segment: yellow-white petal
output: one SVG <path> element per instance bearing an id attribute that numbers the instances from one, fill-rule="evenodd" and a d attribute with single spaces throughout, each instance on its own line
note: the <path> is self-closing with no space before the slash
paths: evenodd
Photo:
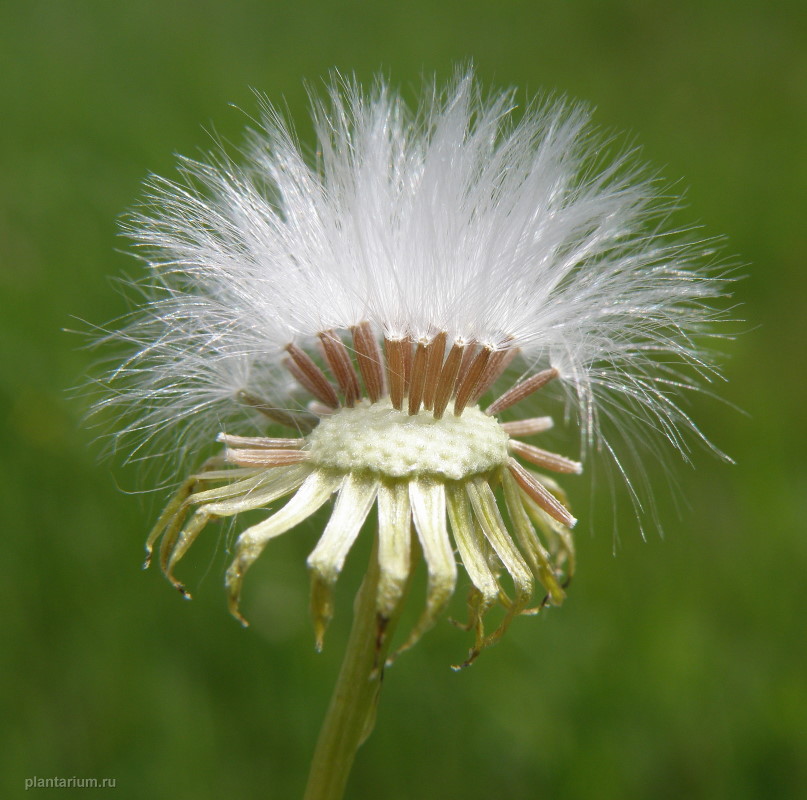
<path id="1" fill-rule="evenodd" d="M 245 623 L 238 611 L 239 596 L 244 575 L 251 565 L 258 557 L 267 543 L 273 538 L 286 532 L 316 512 L 339 487 L 344 479 L 343 475 L 318 470 L 311 473 L 294 495 L 283 508 L 267 519 L 249 528 L 239 536 L 236 547 L 236 557 L 227 571 L 226 580 L 229 596 L 229 605 L 231 613 Z"/>
<path id="2" fill-rule="evenodd" d="M 488 558 L 480 540 L 480 535 L 472 515 L 468 497 L 462 483 L 450 483 L 446 488 L 448 514 L 453 535 L 463 564 L 473 584 L 481 594 L 483 609 L 491 606 L 498 599 L 500 588 L 498 582 L 489 564 Z"/>
<path id="3" fill-rule="evenodd" d="M 523 496 L 514 478 L 507 469 L 502 469 L 501 474 L 505 500 L 510 518 L 521 548 L 531 566 L 534 573 L 546 590 L 553 605 L 560 605 L 565 597 L 565 593 L 558 582 L 550 560 L 550 554 L 543 546 L 538 538 L 525 510 L 523 502 Z"/>
<path id="4" fill-rule="evenodd" d="M 258 482 L 255 477 L 215 490 L 197 493 L 189 497 L 188 501 L 198 502 L 193 499 L 204 495 L 207 502 L 195 512 L 181 533 L 166 565 L 165 573 L 176 584 L 172 571 L 210 520 L 220 517 L 225 517 L 262 507 L 291 493 L 301 485 L 311 470 L 306 467 L 295 466 L 287 469 L 280 469 L 262 473 Z M 235 497 L 232 490 L 235 486 L 240 486 L 240 493 Z M 209 502 L 217 497 L 221 498 L 214 502 Z"/>
<path id="5" fill-rule="evenodd" d="M 466 490 L 476 518 L 485 536 L 514 582 L 517 596 L 517 603 L 526 602 L 532 594 L 533 576 L 523 557 L 516 547 L 502 519 L 492 490 L 485 479 L 476 477 L 466 483 Z"/>
<path id="6" fill-rule="evenodd" d="M 402 597 L 408 580 L 411 566 L 411 530 L 412 520 L 409 496 L 408 483 L 403 481 L 390 481 L 381 483 L 378 495 L 378 508 L 379 530 L 378 548 L 379 580 L 377 594 L 378 613 L 387 618 L 391 617 Z"/>
<path id="7" fill-rule="evenodd" d="M 333 614 L 333 587 L 342 569 L 347 555 L 368 515 L 377 495 L 379 483 L 378 477 L 366 477 L 351 473 L 346 476 L 340 490 L 331 516 L 316 546 L 308 558 L 307 564 L 311 572 L 311 606 L 314 622 L 317 648 L 321 649 L 325 629 Z"/>
<path id="8" fill-rule="evenodd" d="M 428 577 L 426 607 L 409 637 L 397 654 L 413 646 L 426 631 L 433 626 L 453 594 L 457 577 L 457 568 L 447 530 L 445 492 L 444 484 L 428 478 L 417 478 L 410 481 L 409 490 L 413 519 L 426 564 Z"/>

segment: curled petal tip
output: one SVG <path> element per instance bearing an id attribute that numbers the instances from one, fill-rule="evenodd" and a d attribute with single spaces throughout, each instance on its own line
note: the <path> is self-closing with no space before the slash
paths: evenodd
<path id="1" fill-rule="evenodd" d="M 184 585 L 178 582 L 173 582 L 175 587 L 177 590 L 185 600 L 191 600 L 193 595 L 189 592 Z"/>
<path id="2" fill-rule="evenodd" d="M 226 582 L 229 593 L 228 606 L 230 614 L 246 628 L 249 624 L 241 614 L 239 609 L 240 597 L 240 585 L 242 577 L 240 572 L 235 570 L 231 567 L 227 574 Z"/>
<path id="3" fill-rule="evenodd" d="M 480 654 L 481 650 L 477 648 L 472 648 L 469 652 L 468 656 L 463 663 L 451 666 L 452 671 L 457 672 L 463 671 L 472 665 Z"/>
<path id="4" fill-rule="evenodd" d="M 231 606 L 229 610 L 232 616 L 245 628 L 249 627 L 249 623 L 247 619 L 241 614 L 237 607 L 233 607 Z"/>

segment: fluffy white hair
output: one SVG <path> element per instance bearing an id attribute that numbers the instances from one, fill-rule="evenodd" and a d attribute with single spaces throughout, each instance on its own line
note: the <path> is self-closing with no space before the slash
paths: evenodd
<path id="1" fill-rule="evenodd" d="M 127 221 L 126 232 L 143 249 L 150 271 L 146 302 L 130 323 L 110 337 L 128 344 L 131 356 L 112 373 L 113 392 L 104 403 L 134 410 L 128 429 L 149 432 L 172 429 L 183 419 L 212 439 L 211 427 L 240 412 L 235 393 L 245 389 L 280 406 L 293 404 L 278 366 L 289 341 L 304 342 L 324 329 L 345 329 L 367 320 L 387 338 L 429 338 L 444 330 L 451 339 L 520 349 L 523 370 L 555 366 L 580 417 L 583 444 L 597 441 L 603 419 L 615 414 L 638 421 L 686 455 L 686 431 L 700 433 L 680 405 L 680 393 L 717 374 L 702 343 L 719 314 L 710 303 L 725 291 L 708 242 L 693 242 L 666 222 L 676 202 L 660 192 L 657 182 L 630 149 L 620 149 L 591 125 L 588 109 L 557 98 L 516 108 L 513 91 L 484 96 L 469 71 L 460 74 L 443 90 L 429 85 L 414 110 L 381 78 L 366 92 L 354 80 L 332 79 L 325 100 L 311 99 L 317 152 L 309 158 L 290 127 L 274 107 L 264 103 L 261 129 L 251 133 L 242 165 L 220 154 L 204 162 L 182 159 L 180 180 L 151 179 L 146 206 Z"/>

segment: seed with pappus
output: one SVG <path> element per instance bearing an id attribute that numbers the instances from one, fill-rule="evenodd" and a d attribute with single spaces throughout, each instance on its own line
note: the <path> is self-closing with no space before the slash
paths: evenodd
<path id="1" fill-rule="evenodd" d="M 576 522 L 556 475 L 577 475 L 592 449 L 610 454 L 640 507 L 644 498 L 627 465 L 641 447 L 665 440 L 686 456 L 691 436 L 708 444 L 680 405 L 680 396 L 716 374 L 703 344 L 720 314 L 711 306 L 726 284 L 713 266 L 711 247 L 667 226 L 675 201 L 665 196 L 632 151 L 619 151 L 592 126 L 585 108 L 559 99 L 516 107 L 512 91 L 485 96 L 467 72 L 444 88 L 430 87 L 413 109 L 381 78 L 368 92 L 351 80 L 333 79 L 324 99 L 311 101 L 317 148 L 309 157 L 277 110 L 265 104 L 261 129 L 250 134 L 240 164 L 220 154 L 205 162 L 182 160 L 180 180 L 152 179 L 147 204 L 126 225 L 149 265 L 145 304 L 122 329 L 106 337 L 130 347 L 128 359 L 110 374 L 111 393 L 99 405 L 120 408 L 128 415 L 120 433 L 169 442 L 160 449 L 198 455 L 216 440 L 222 449 L 187 477 L 147 538 L 168 578 L 185 593 L 176 573 L 180 560 L 212 521 L 264 508 L 267 516 L 239 533 L 226 579 L 231 612 L 241 619 L 240 592 L 247 571 L 271 540 L 298 526 L 327 504 L 331 514 L 307 562 L 311 577 L 311 604 L 318 647 L 333 612 L 333 589 L 352 546 L 371 517 L 378 575 L 375 604 L 379 642 L 399 609 L 418 558 L 426 562 L 426 607 L 398 650 L 412 646 L 438 619 L 456 590 L 459 564 L 470 579 L 468 627 L 475 635 L 466 664 L 503 634 L 516 616 L 562 602 L 576 563 L 571 531 Z M 541 398 L 565 398 L 568 419 L 579 423 L 579 461 L 540 445 L 552 423 Z M 504 609 L 494 630 L 485 629 L 485 613 L 498 604 Z"/>

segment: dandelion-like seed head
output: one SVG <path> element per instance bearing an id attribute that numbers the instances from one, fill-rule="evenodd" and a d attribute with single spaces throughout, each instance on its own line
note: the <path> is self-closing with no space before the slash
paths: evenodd
<path id="1" fill-rule="evenodd" d="M 150 299 L 134 322 L 111 336 L 132 345 L 132 355 L 113 374 L 114 393 L 101 404 L 135 409 L 135 431 L 172 432 L 180 421 L 223 449 L 186 479 L 148 537 L 148 555 L 158 543 L 161 568 L 179 589 L 176 566 L 211 521 L 265 508 L 266 517 L 240 533 L 226 578 L 231 610 L 238 618 L 243 577 L 267 544 L 332 502 L 330 517 L 308 561 L 317 645 L 333 613 L 333 589 L 348 553 L 368 518 L 375 517 L 379 638 L 402 602 L 418 554 L 422 554 L 428 576 L 426 606 L 400 650 L 408 648 L 438 619 L 455 591 L 460 563 L 470 579 L 468 627 L 476 634 L 467 662 L 502 635 L 516 615 L 561 602 L 575 563 L 571 530 L 576 521 L 555 475 L 581 473 L 582 463 L 539 446 L 553 420 L 519 411 L 554 386 L 565 386 L 577 409 L 584 445 L 598 441 L 600 415 L 622 406 L 629 416 L 682 449 L 685 429 L 697 430 L 675 400 L 675 394 L 712 368 L 697 341 L 715 316 L 709 305 L 722 285 L 698 267 L 706 249 L 663 230 L 670 208 L 628 153 L 609 161 L 584 109 L 564 101 L 530 105 L 515 120 L 512 92 L 484 98 L 468 72 L 441 91 L 433 88 L 414 111 L 381 79 L 368 94 L 352 81 L 333 80 L 326 101 L 313 100 L 317 155 L 308 160 L 286 122 L 266 104 L 262 130 L 251 135 L 246 166 L 218 156 L 209 163 L 183 161 L 181 182 L 153 179 L 148 206 L 132 218 L 127 231 L 145 250 L 151 272 Z M 239 431 L 236 421 L 245 409 L 263 421 L 264 431 Z M 497 629 L 486 631 L 484 614 L 497 604 L 505 609 Z"/>

